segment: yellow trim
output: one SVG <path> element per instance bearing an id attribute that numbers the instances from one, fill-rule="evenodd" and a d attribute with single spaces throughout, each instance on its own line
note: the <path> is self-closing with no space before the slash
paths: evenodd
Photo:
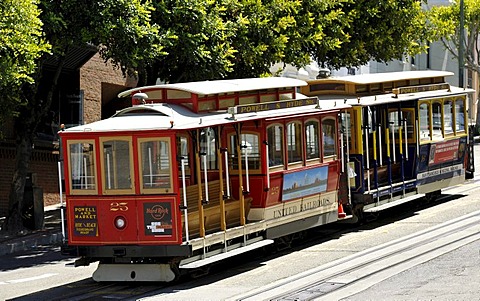
<path id="1" fill-rule="evenodd" d="M 403 154 L 403 126 L 400 126 L 398 130 L 399 134 L 399 153 L 402 154 Z"/>
<path id="2" fill-rule="evenodd" d="M 360 138 L 363 137 L 362 128 L 362 116 L 361 112 L 362 107 L 354 107 L 351 113 L 352 125 L 353 123 L 352 129 L 353 127 L 352 134 L 352 148 L 350 152 L 350 153 L 355 154 L 362 154 L 363 156 L 363 139 Z"/>
<path id="3" fill-rule="evenodd" d="M 385 131 L 386 140 L 387 152 L 387 157 L 390 157 L 390 143 L 389 128 L 386 128 Z"/>

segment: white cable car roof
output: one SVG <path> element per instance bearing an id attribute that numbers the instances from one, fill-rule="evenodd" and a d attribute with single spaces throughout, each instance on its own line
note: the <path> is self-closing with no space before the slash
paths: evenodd
<path id="1" fill-rule="evenodd" d="M 331 80 L 354 83 L 357 84 L 368 84 L 395 81 L 409 80 L 426 78 L 437 77 L 446 77 L 453 76 L 455 73 L 447 71 L 429 70 L 420 70 L 416 71 L 410 71 L 406 72 L 404 71 L 396 72 L 374 73 L 364 74 L 347 76 L 335 77 L 331 77 L 322 80 Z"/>
<path id="2" fill-rule="evenodd" d="M 206 95 L 225 93 L 230 93 L 243 91 L 256 90 L 271 89 L 287 87 L 298 87 L 308 85 L 305 81 L 297 79 L 284 77 L 267 77 L 263 78 L 248 78 L 242 79 L 220 80 L 204 81 L 181 83 L 156 85 L 139 87 L 122 92 L 118 94 L 118 97 L 127 97 L 134 93 L 150 90 L 163 89 L 170 89 L 188 92 L 193 94 Z"/>

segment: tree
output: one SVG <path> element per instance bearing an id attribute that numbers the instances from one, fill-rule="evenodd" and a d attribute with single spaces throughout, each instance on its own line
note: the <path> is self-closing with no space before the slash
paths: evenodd
<path id="1" fill-rule="evenodd" d="M 37 66 L 37 60 L 41 55 L 49 50 L 50 45 L 45 41 L 42 30 L 42 23 L 39 17 L 40 13 L 37 7 L 37 1 L 5 0 L 0 3 L 0 91 L 1 99 L 0 124 L 4 124 L 5 120 L 14 116 L 18 113 L 19 108 L 27 103 L 26 99 L 22 98 L 20 91 L 23 86 L 35 84 L 32 76 Z"/>
<path id="2" fill-rule="evenodd" d="M 421 43 L 421 39 L 425 32 L 425 17 L 421 5 L 421 1 L 415 0 L 393 1 L 377 1 L 362 0 L 358 1 L 347 1 L 342 3 L 340 12 L 343 22 L 332 20 L 324 29 L 326 37 L 336 36 L 336 47 L 333 49 L 314 44 L 310 51 L 319 65 L 328 66 L 336 69 L 342 67 L 360 66 L 371 60 L 382 62 L 387 62 L 393 59 L 398 59 L 407 54 L 412 55 L 426 51 L 427 46 Z"/>
<path id="3" fill-rule="evenodd" d="M 429 23 L 428 42 L 441 41 L 445 48 L 451 53 L 453 57 L 458 59 L 458 51 L 460 47 L 460 5 L 459 1 L 453 1 L 452 5 L 442 6 L 436 6 L 431 8 L 427 16 Z M 463 47 L 465 51 L 465 67 L 474 72 L 480 72 L 480 67 L 478 59 L 480 54 L 479 42 L 480 26 L 480 0 L 464 0 L 464 19 L 465 28 L 462 29 L 466 32 Z"/>
<path id="4" fill-rule="evenodd" d="M 480 0 L 464 0 L 464 28 L 460 29 L 460 1 L 453 1 L 452 5 L 444 6 L 436 6 L 431 8 L 427 15 L 429 23 L 428 34 L 427 38 L 428 42 L 441 41 L 445 48 L 451 53 L 454 58 L 459 59 L 460 39 L 460 34 L 459 30 L 464 30 L 465 34 L 465 38 L 463 42 L 465 68 L 475 73 L 479 76 L 480 72 L 479 56 L 480 56 L 479 38 L 480 30 Z M 480 107 L 477 107 L 477 127 L 480 123 Z M 476 89 L 479 87 L 473 87 Z"/>
<path id="5" fill-rule="evenodd" d="M 405 54 L 415 54 L 425 50 L 426 46 L 419 43 L 425 27 L 425 21 L 420 1 L 414 0 L 390 1 L 316 0 L 223 0 L 219 1 L 181 0 L 164 0 L 155 2 L 156 9 L 151 20 L 159 26 L 162 32 L 172 34 L 175 38 L 164 48 L 168 54 L 148 66 L 146 70 L 145 83 L 152 84 L 159 78 L 166 82 L 175 82 L 208 79 L 253 77 L 269 74 L 270 65 L 280 62 L 301 67 L 307 65 L 313 58 L 321 65 L 333 68 L 362 65 L 371 60 L 386 61 L 398 58 Z"/>
<path id="6" fill-rule="evenodd" d="M 100 53 L 104 59 L 111 59 L 116 66 L 127 72 L 137 69 L 137 62 L 146 61 L 153 57 L 158 57 L 162 55 L 161 38 L 158 34 L 158 27 L 150 25 L 150 14 L 153 8 L 150 1 L 130 0 L 107 0 L 101 1 L 67 0 L 62 1 L 50 0 L 40 0 L 39 6 L 42 12 L 39 16 L 44 25 L 45 39 L 51 44 L 51 53 L 45 53 L 35 61 L 36 65 L 31 65 L 32 75 L 34 84 L 22 86 L 19 91 L 10 91 L 17 94 L 14 98 L 23 100 L 23 104 L 15 115 L 16 147 L 15 169 L 9 196 L 9 212 L 2 230 L 14 233 L 24 230 L 21 215 L 25 201 L 23 195 L 36 130 L 40 122 L 49 111 L 58 80 L 64 66 L 66 55 L 72 47 L 84 47 L 88 45 L 98 46 Z M 48 60 L 56 62 L 54 76 L 47 78 L 42 78 L 44 63 Z M 19 5 L 24 1 L 12 1 L 12 4 Z M 11 26 L 18 26 L 14 21 Z M 31 9 L 33 13 L 39 10 Z"/>

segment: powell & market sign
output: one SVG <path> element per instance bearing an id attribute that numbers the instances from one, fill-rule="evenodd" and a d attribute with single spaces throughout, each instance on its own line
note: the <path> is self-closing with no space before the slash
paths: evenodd
<path id="1" fill-rule="evenodd" d="M 314 105 L 318 105 L 318 100 L 315 98 L 307 98 L 305 99 L 300 99 L 279 101 L 260 103 L 251 104 L 243 105 L 236 105 L 238 106 L 228 108 L 228 114 L 238 114 L 256 112 L 273 110 L 280 109 L 291 108 L 305 106 Z"/>

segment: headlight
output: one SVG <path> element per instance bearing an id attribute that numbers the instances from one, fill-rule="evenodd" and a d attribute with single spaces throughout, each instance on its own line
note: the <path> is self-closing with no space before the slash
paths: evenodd
<path id="1" fill-rule="evenodd" d="M 119 216 L 115 218 L 115 227 L 120 230 L 124 229 L 126 225 L 126 221 L 124 217 L 120 216 Z"/>

